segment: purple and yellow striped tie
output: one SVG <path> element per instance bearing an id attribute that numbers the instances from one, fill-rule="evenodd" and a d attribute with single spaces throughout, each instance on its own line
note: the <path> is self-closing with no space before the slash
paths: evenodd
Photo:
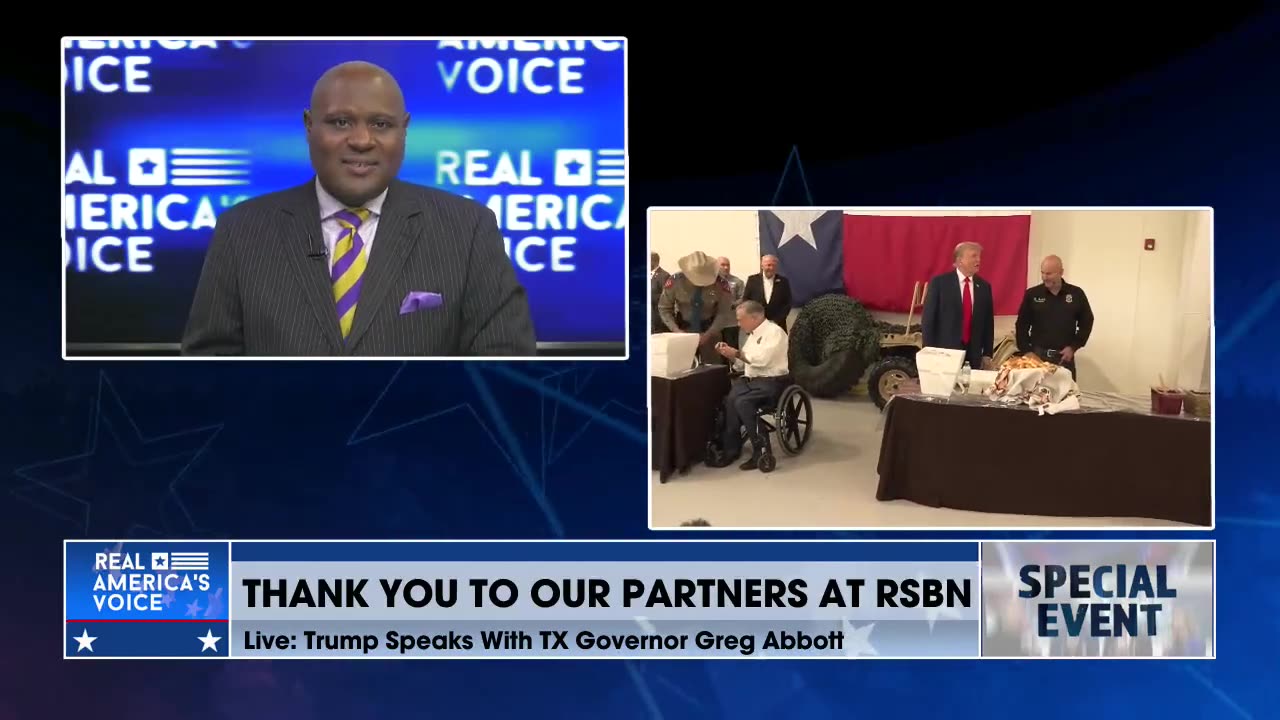
<path id="1" fill-rule="evenodd" d="M 352 329 L 364 270 L 367 264 L 367 254 L 365 244 L 358 231 L 360 225 L 370 217 L 370 211 L 363 208 L 339 211 L 334 216 L 344 229 L 335 246 L 331 278 L 338 317 L 343 339 L 347 338 Z"/>

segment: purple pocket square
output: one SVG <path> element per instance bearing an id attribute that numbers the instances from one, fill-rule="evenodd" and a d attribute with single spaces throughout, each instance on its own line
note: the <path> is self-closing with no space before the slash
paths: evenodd
<path id="1" fill-rule="evenodd" d="M 405 297 L 400 308 L 400 315 L 408 314 L 419 310 L 439 308 L 443 303 L 443 298 L 439 293 L 411 291 Z"/>

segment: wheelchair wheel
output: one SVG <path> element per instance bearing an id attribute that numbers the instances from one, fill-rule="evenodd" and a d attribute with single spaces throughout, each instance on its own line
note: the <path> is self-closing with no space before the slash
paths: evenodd
<path id="1" fill-rule="evenodd" d="M 763 453 L 758 460 L 758 469 L 763 473 L 771 473 L 776 467 L 776 457 L 771 453 Z"/>
<path id="2" fill-rule="evenodd" d="M 780 397 L 778 406 L 775 413 L 776 431 L 779 443 L 786 454 L 794 456 L 799 454 L 808 442 L 811 430 L 812 408 L 810 396 L 799 385 L 792 385 L 785 389 Z"/>

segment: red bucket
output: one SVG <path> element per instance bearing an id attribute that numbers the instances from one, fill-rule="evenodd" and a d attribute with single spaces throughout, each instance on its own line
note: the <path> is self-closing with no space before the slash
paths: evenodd
<path id="1" fill-rule="evenodd" d="M 1181 415 L 1184 399 L 1183 393 L 1175 391 L 1163 391 L 1152 387 L 1151 394 L 1151 411 L 1156 414 L 1167 415 Z"/>

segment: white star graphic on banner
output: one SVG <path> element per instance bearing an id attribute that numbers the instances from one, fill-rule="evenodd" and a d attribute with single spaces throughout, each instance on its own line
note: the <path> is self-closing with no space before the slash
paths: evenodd
<path id="1" fill-rule="evenodd" d="M 869 636 L 876 623 L 871 623 L 856 629 L 848 619 L 843 619 L 842 623 L 846 644 L 845 648 L 847 657 L 853 658 L 862 655 L 878 655 L 878 651 L 870 643 Z"/>
<path id="2" fill-rule="evenodd" d="M 930 632 L 932 633 L 935 625 L 939 618 L 948 619 L 961 619 L 961 615 L 958 609 L 954 607 L 930 607 L 925 609 L 925 613 Z"/>
<path id="3" fill-rule="evenodd" d="M 931 635 L 937 622 L 941 616 L 942 619 L 961 619 L 961 613 L 957 608 L 948 606 L 942 607 L 929 607 L 925 608 L 925 615 Z M 914 578 L 923 586 L 924 580 L 924 575 L 918 572 Z"/>
<path id="4" fill-rule="evenodd" d="M 217 652 L 217 642 L 222 638 L 211 635 L 213 630 L 209 629 L 204 637 L 196 637 L 202 644 L 201 652 L 208 650 L 212 650 Z"/>
<path id="5" fill-rule="evenodd" d="M 93 653 L 92 643 L 98 638 L 89 636 L 87 632 L 87 628 L 85 628 L 80 636 L 72 638 L 78 643 L 77 653 L 86 649 Z"/>
<path id="6" fill-rule="evenodd" d="M 798 237 L 816 250 L 816 241 L 811 224 L 822 215 L 822 211 L 800 210 L 776 210 L 772 213 L 784 223 L 784 229 L 778 243 L 779 249 Z"/>

